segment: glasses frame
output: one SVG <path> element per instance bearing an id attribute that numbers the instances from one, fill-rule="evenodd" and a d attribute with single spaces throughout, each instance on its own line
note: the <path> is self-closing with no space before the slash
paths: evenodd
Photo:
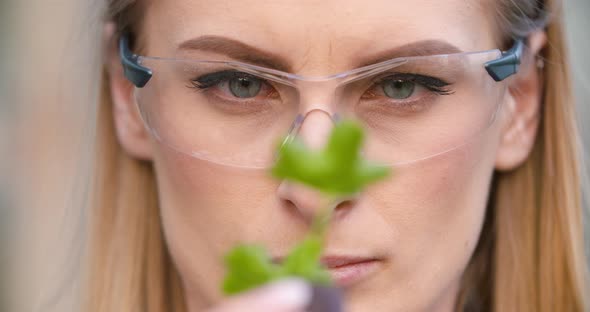
<path id="1" fill-rule="evenodd" d="M 303 87 L 296 82 L 328 82 L 333 81 L 338 85 L 354 81 L 366 75 L 380 72 L 394 66 L 415 60 L 433 57 L 458 57 L 494 53 L 487 60 L 474 65 L 478 67 L 483 65 L 487 73 L 495 82 L 499 82 L 518 72 L 524 52 L 526 37 L 515 39 L 513 45 L 509 50 L 492 49 L 482 51 L 427 55 L 398 57 L 373 64 L 326 76 L 305 76 L 237 61 L 220 61 L 201 59 L 180 59 L 138 55 L 131 51 L 129 38 L 129 34 L 123 34 L 119 39 L 119 53 L 124 75 L 139 90 L 147 85 L 153 76 L 155 68 L 151 67 L 146 61 L 163 61 L 182 62 L 207 63 L 223 63 L 258 76 L 297 88 Z M 288 132 L 288 136 L 284 139 L 283 144 L 293 138 L 293 130 L 298 128 L 309 111 L 303 115 L 299 113 Z M 266 168 L 266 165 L 244 165 L 222 162 L 190 154 L 188 155 L 217 163 L 236 167 L 259 168 Z M 324 110 L 319 110 L 329 114 L 334 121 L 338 121 L 338 114 L 332 114 Z M 411 163 L 418 160 L 413 160 L 394 165 L 401 165 Z"/>
<path id="2" fill-rule="evenodd" d="M 517 38 L 514 42 L 513 46 L 508 50 L 501 52 L 501 56 L 497 59 L 486 62 L 484 66 L 488 74 L 497 82 L 501 81 L 518 72 L 523 54 L 524 46 L 524 38 Z M 120 57 L 125 77 L 138 88 L 143 88 L 149 81 L 153 75 L 153 70 L 140 64 L 141 55 L 135 54 L 131 51 L 129 44 L 129 35 L 125 34 L 120 37 L 119 42 L 119 49 Z M 409 57 L 400 57 L 352 70 L 354 71 L 361 71 L 371 68 L 371 69 L 378 68 L 382 65 L 386 65 L 405 59 Z M 291 76 L 292 74 L 280 72 L 286 76 Z M 333 75 L 333 77 L 341 76 L 342 74 Z M 252 66 L 249 63 L 244 65 Z M 479 52 L 470 52 L 474 54 Z M 434 56 L 441 56 L 439 55 L 431 55 Z"/>

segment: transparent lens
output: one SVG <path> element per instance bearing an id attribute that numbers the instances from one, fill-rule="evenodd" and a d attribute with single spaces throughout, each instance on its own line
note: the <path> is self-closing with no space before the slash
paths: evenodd
<path id="1" fill-rule="evenodd" d="M 294 87 L 276 83 L 222 63 L 178 61 L 148 61 L 143 63 L 154 71 L 153 77 L 146 87 L 136 90 L 136 97 L 141 114 L 150 130 L 164 143 L 181 152 L 200 158 L 223 164 L 242 166 L 265 166 L 272 163 L 275 146 L 287 132 L 297 113 L 297 93 Z"/>
<path id="2" fill-rule="evenodd" d="M 298 133 L 293 123 L 321 104 L 321 109 L 331 114 L 359 121 L 367 131 L 365 153 L 368 158 L 390 164 L 410 162 L 436 155 L 462 145 L 489 127 L 500 104 L 505 84 L 493 81 L 485 71 L 483 64 L 500 56 L 499 50 L 478 53 L 409 58 L 387 64 L 323 78 L 306 78 L 229 62 L 174 60 L 141 58 L 142 65 L 152 69 L 153 77 L 144 88 L 136 89 L 136 98 L 140 112 L 147 126 L 158 140 L 177 151 L 202 159 L 231 166 L 264 167 L 272 165 L 277 147 L 288 133 Z"/>
<path id="3" fill-rule="evenodd" d="M 340 109 L 346 117 L 358 120 L 363 124 L 367 134 L 365 153 L 370 159 L 394 165 L 416 161 L 448 151 L 467 143 L 491 125 L 502 100 L 505 88 L 504 84 L 493 81 L 482 66 L 486 61 L 497 58 L 499 53 L 482 53 L 424 57 L 410 59 L 396 67 L 375 76 L 369 76 L 339 87 L 337 102 L 344 106 Z"/>

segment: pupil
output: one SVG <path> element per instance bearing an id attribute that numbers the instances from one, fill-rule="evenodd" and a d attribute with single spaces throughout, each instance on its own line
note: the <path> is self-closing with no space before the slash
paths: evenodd
<path id="1" fill-rule="evenodd" d="M 247 88 L 250 84 L 248 80 L 247 82 L 247 80 L 243 78 L 239 78 L 240 82 L 241 82 L 242 86 Z"/>

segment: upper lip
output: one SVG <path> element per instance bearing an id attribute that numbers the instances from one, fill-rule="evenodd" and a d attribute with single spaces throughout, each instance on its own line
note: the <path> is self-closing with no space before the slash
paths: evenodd
<path id="1" fill-rule="evenodd" d="M 375 261 L 379 261 L 380 259 L 375 257 L 355 256 L 346 256 L 330 255 L 326 255 L 320 259 L 321 264 L 328 269 L 335 269 L 341 267 L 368 262 Z M 281 263 L 285 257 L 276 257 L 272 259 L 276 263 Z"/>

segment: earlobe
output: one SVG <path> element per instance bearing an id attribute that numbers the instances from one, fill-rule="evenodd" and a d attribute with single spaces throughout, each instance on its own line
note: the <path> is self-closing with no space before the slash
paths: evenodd
<path id="1" fill-rule="evenodd" d="M 116 132 L 119 142 L 127 153 L 134 157 L 145 160 L 152 160 L 152 148 L 149 134 L 144 126 L 136 105 L 135 101 L 133 84 L 125 78 L 118 54 L 117 44 L 113 37 L 112 26 L 107 25 L 104 30 L 111 33 L 105 35 L 106 57 L 105 61 L 108 73 L 108 84 L 113 106 L 113 115 Z"/>
<path id="2" fill-rule="evenodd" d="M 528 157 L 534 145 L 540 121 L 540 114 L 543 97 L 543 77 L 542 70 L 537 67 L 536 56 L 546 43 L 546 36 L 544 32 L 540 31 L 530 35 L 526 57 L 521 65 L 520 72 L 509 81 L 508 92 L 504 105 L 503 116 L 504 123 L 496 156 L 495 166 L 496 170 L 507 171 L 512 170 L 524 163 Z"/>

